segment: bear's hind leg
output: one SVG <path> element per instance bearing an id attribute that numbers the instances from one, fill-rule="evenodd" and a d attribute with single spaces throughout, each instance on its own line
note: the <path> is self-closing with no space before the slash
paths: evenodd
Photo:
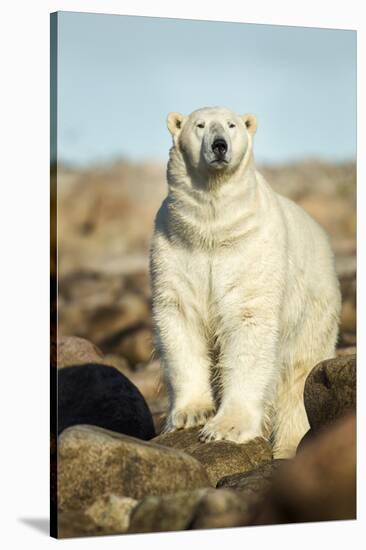
<path id="1" fill-rule="evenodd" d="M 303 396 L 305 381 L 311 368 L 297 366 L 296 370 L 292 371 L 286 373 L 286 377 L 282 379 L 274 406 L 275 415 L 273 421 L 273 452 L 274 458 L 292 458 L 296 453 L 297 447 L 301 439 L 309 429 L 309 425 L 305 409 Z"/>

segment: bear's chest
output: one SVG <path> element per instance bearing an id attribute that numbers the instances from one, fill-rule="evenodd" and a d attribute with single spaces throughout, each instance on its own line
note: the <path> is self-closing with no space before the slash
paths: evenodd
<path id="1" fill-rule="evenodd" d="M 206 321 L 212 324 L 212 319 L 216 318 L 222 308 L 228 293 L 236 290 L 238 294 L 245 296 L 246 291 L 251 291 L 254 282 L 259 284 L 256 271 L 260 272 L 261 266 L 257 260 L 258 246 L 254 243 L 242 243 L 242 245 L 234 247 L 220 247 L 214 250 L 190 249 L 183 248 L 176 251 L 174 262 L 174 270 L 176 274 L 174 278 L 175 290 L 179 293 L 181 302 L 186 310 L 199 315 Z"/>

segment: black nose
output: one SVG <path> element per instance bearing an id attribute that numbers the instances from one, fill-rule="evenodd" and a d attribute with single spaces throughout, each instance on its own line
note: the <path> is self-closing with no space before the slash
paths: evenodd
<path id="1" fill-rule="evenodd" d="M 225 155 L 227 151 L 228 147 L 226 141 L 222 138 L 216 138 L 213 143 L 212 146 L 212 150 L 217 157 L 223 158 Z"/>

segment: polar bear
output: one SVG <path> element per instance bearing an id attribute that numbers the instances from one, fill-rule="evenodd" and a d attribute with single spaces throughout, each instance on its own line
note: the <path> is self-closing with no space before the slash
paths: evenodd
<path id="1" fill-rule="evenodd" d="M 258 436 L 270 438 L 275 458 L 293 457 L 300 440 L 309 427 L 303 401 L 304 382 L 309 372 L 320 360 L 334 357 L 341 302 L 333 255 L 327 236 L 321 227 L 298 205 L 275 192 L 256 169 L 253 154 L 253 139 L 257 126 L 256 116 L 249 114 L 241 116 L 225 108 L 215 107 L 196 110 L 188 116 L 170 112 L 166 121 L 173 140 L 167 169 L 168 193 L 157 214 L 150 256 L 150 268 L 155 345 L 160 356 L 170 404 L 166 431 L 200 426 L 200 440 L 207 441 L 224 439 L 244 443 Z"/>

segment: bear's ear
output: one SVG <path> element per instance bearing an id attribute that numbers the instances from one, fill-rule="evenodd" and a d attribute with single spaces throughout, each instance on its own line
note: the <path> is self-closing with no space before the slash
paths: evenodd
<path id="1" fill-rule="evenodd" d="M 185 116 L 179 113 L 176 112 L 172 112 L 168 114 L 167 121 L 167 126 L 169 130 L 173 137 L 177 132 L 179 132 L 182 126 Z"/>
<path id="2" fill-rule="evenodd" d="M 257 119 L 255 115 L 253 114 L 246 114 L 242 116 L 242 118 L 248 131 L 251 135 L 254 135 L 257 129 Z"/>

